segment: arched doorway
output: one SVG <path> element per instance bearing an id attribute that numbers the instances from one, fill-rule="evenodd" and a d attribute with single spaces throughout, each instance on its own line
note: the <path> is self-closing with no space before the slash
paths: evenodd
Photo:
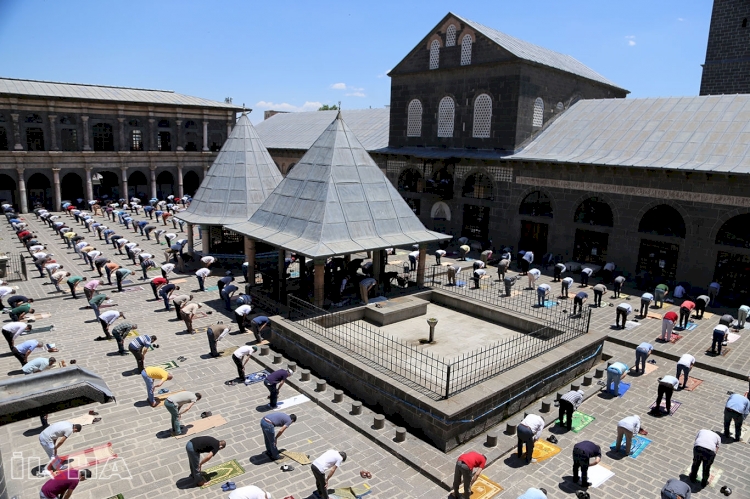
<path id="1" fill-rule="evenodd" d="M 157 197 L 163 199 L 170 195 L 174 195 L 174 179 L 173 175 L 169 172 L 163 171 L 156 177 L 157 189 Z"/>
<path id="2" fill-rule="evenodd" d="M 493 199 L 493 183 L 490 177 L 480 172 L 468 176 L 462 190 L 463 197 L 491 200 Z"/>
<path id="3" fill-rule="evenodd" d="M 423 181 L 421 173 L 415 169 L 411 168 L 406 168 L 400 175 L 398 181 L 398 189 L 401 191 L 419 193 L 423 191 Z"/>
<path id="4" fill-rule="evenodd" d="M 38 204 L 41 204 L 47 207 L 51 207 L 52 201 L 52 192 L 50 180 L 43 173 L 35 173 L 30 176 L 26 183 L 28 201 L 28 205 L 30 209 Z"/>
<path id="5" fill-rule="evenodd" d="M 9 176 L 5 174 L 0 174 L 0 203 L 6 203 L 16 205 L 15 193 L 16 189 L 16 181 Z"/>
<path id="6" fill-rule="evenodd" d="M 85 199 L 83 181 L 80 175 L 71 172 L 64 175 L 61 181 L 61 195 L 63 200 L 67 199 L 76 204 L 78 199 Z"/>
<path id="7" fill-rule="evenodd" d="M 750 254 L 744 250 L 750 250 L 750 214 L 742 214 L 734 217 L 725 222 L 718 231 L 715 241 L 717 245 L 739 249 L 724 248 L 718 252 L 714 274 L 714 280 L 722 285 L 722 304 L 736 306 L 750 294 Z"/>
<path id="8" fill-rule="evenodd" d="M 638 232 L 649 234 L 663 238 L 659 240 L 645 238 L 641 240 L 636 271 L 643 278 L 641 287 L 649 289 L 657 283 L 674 279 L 676 275 L 679 252 L 679 239 L 684 239 L 686 235 L 686 225 L 682 216 L 675 208 L 665 204 L 661 204 L 649 209 L 643 216 L 639 224 Z"/>
<path id="9" fill-rule="evenodd" d="M 198 189 L 200 185 L 200 180 L 198 175 L 195 171 L 190 171 L 185 174 L 183 178 L 183 190 L 185 195 L 194 196 Z"/>
<path id="10" fill-rule="evenodd" d="M 119 178 L 117 174 L 109 171 L 101 171 L 96 174 L 100 177 L 97 179 L 92 179 L 93 188 L 94 194 L 97 199 L 118 199 L 120 194 L 119 191 Z"/>
<path id="11" fill-rule="evenodd" d="M 553 211 L 550 198 L 546 193 L 539 191 L 533 191 L 524 197 L 519 206 L 519 213 L 522 217 L 521 224 L 521 230 L 518 250 L 531 251 L 540 259 L 543 255 L 547 253 L 547 241 L 549 229 L 549 224 L 541 221 L 525 219 L 526 217 L 545 218 L 553 218 Z"/>
<path id="12" fill-rule="evenodd" d="M 609 233 L 591 229 L 577 228 L 575 235 L 573 257 L 574 261 L 589 263 L 601 264 L 606 261 Z M 574 215 L 574 223 L 594 227 L 613 227 L 613 214 L 609 204 L 597 197 L 591 197 L 579 204 Z"/>
<path id="13" fill-rule="evenodd" d="M 151 198 L 147 195 L 148 187 L 148 182 L 146 177 L 141 171 L 134 171 L 128 178 L 128 200 L 132 197 L 138 197 L 144 202 Z"/>

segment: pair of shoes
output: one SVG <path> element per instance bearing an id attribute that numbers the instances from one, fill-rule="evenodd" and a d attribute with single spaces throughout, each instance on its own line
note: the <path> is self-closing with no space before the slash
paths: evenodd
<path id="1" fill-rule="evenodd" d="M 149 404 L 152 408 L 155 407 L 159 406 L 158 405 L 158 402 L 155 401 L 155 402 Z"/>
<path id="2" fill-rule="evenodd" d="M 291 471 L 295 470 L 293 469 L 295 468 L 290 465 L 282 465 L 280 468 L 280 470 L 286 472 Z"/>
<path id="3" fill-rule="evenodd" d="M 221 486 L 222 490 L 226 492 L 229 491 L 234 490 L 236 489 L 236 485 L 235 483 L 230 481 L 231 482 L 227 482 Z"/>
<path id="4" fill-rule="evenodd" d="M 558 439 L 553 435 L 550 435 L 547 439 L 550 443 L 554 444 L 558 443 Z"/>

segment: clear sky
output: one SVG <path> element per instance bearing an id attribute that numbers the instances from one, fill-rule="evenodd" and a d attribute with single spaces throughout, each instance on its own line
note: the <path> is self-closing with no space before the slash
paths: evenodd
<path id="1" fill-rule="evenodd" d="M 380 107 L 390 103 L 390 79 L 386 75 L 449 11 L 538 45 L 573 56 L 618 85 L 631 91 L 629 98 L 698 95 L 712 7 L 711 0 L 633 0 L 624 3 L 611 0 L 537 0 L 531 3 L 514 0 L 443 1 L 401 0 L 358 1 L 154 0 L 87 1 L 71 0 L 0 0 L 0 76 L 28 79 L 165 89 L 216 100 L 232 97 L 234 103 L 253 108 L 252 121 L 261 121 L 263 109 L 310 110 L 340 101 L 345 109 Z"/>

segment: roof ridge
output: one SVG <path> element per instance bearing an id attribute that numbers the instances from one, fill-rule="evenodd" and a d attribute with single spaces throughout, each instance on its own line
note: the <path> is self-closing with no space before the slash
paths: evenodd
<path id="1" fill-rule="evenodd" d="M 147 91 L 154 92 L 175 93 L 175 90 L 150 89 L 146 88 L 120 86 L 84 83 L 75 83 L 55 81 L 44 80 L 28 79 L 16 78 L 0 76 L 0 80 L 10 80 L 15 81 L 30 82 L 54 84 L 81 86 L 94 87 L 111 88 L 131 90 Z"/>

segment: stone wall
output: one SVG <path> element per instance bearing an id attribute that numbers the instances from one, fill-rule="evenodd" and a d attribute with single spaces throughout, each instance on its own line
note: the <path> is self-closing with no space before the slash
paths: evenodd
<path id="1" fill-rule="evenodd" d="M 750 93 L 750 3 L 743 0 L 714 0 L 713 8 L 705 61 L 700 88 L 700 95 Z"/>

